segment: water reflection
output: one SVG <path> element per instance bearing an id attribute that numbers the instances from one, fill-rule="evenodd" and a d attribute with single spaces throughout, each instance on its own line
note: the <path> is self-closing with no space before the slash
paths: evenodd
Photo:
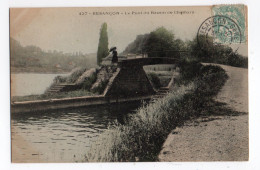
<path id="1" fill-rule="evenodd" d="M 53 81 L 54 78 L 59 75 L 64 76 L 69 75 L 67 74 L 49 74 L 31 73 L 14 73 L 16 74 L 11 74 L 11 96 L 21 96 L 30 95 L 43 94 L 46 89 L 50 86 Z"/>
<path id="2" fill-rule="evenodd" d="M 12 133 L 13 161 L 18 162 L 73 162 L 78 160 L 82 160 L 92 142 L 96 140 L 99 135 L 106 130 L 109 124 L 117 120 L 120 123 L 124 123 L 125 119 L 139 107 L 140 105 L 139 101 L 134 103 L 128 103 L 109 106 L 87 107 L 89 108 L 70 109 L 48 112 L 40 113 L 20 114 L 12 115 Z M 15 153 L 19 150 L 19 154 Z"/>

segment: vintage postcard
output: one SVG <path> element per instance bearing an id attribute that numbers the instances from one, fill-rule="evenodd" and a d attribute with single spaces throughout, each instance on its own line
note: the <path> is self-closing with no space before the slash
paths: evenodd
<path id="1" fill-rule="evenodd" d="M 170 162 L 215 161 L 249 161 L 248 132 L 248 39 L 247 6 L 240 4 L 229 5 L 161 7 L 118 7 L 30 8 L 10 8 L 10 30 L 11 110 L 11 151 L 13 163 L 88 162 Z"/>

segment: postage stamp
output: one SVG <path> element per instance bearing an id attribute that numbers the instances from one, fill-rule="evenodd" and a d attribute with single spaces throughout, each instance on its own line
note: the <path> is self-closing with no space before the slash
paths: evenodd
<path id="1" fill-rule="evenodd" d="M 229 27 L 226 28 L 233 29 L 230 31 L 235 31 L 236 34 L 236 30 L 234 29 L 239 29 L 240 35 L 240 40 L 238 41 L 236 40 L 231 43 L 244 43 L 247 41 L 247 37 L 246 26 L 247 28 L 246 21 L 247 15 L 246 10 L 247 12 L 246 6 L 242 5 L 217 5 L 212 7 L 212 15 L 215 16 L 222 16 L 228 18 L 229 18 L 229 22 L 226 22 L 228 23 L 224 25 Z M 215 26 L 214 31 L 219 29 L 219 27 L 223 27 L 222 28 L 224 27 L 220 25 L 216 27 Z M 220 37 L 217 36 L 217 40 L 221 39 L 222 36 Z M 225 39 L 224 41 L 223 39 L 222 43 L 226 43 Z M 236 28 L 237 27 L 239 28 Z"/>
<path id="2" fill-rule="evenodd" d="M 198 30 L 197 36 L 198 42 L 203 50 L 203 48 L 205 48 L 202 42 L 204 42 L 216 44 L 225 44 L 229 45 L 234 44 L 238 44 L 245 43 L 247 38 L 246 37 L 246 30 L 245 13 L 244 6 L 240 5 L 232 5 L 228 6 L 224 5 L 219 5 L 221 6 L 213 6 L 212 9 L 212 16 L 204 20 L 202 24 L 200 26 Z"/>
<path id="3" fill-rule="evenodd" d="M 242 36 L 240 27 L 239 27 L 235 21 L 228 17 L 220 15 L 216 15 L 206 19 L 200 26 L 198 30 L 197 36 L 198 42 L 203 50 L 204 46 L 203 48 L 203 42 L 207 42 L 209 44 L 213 43 L 214 44 L 238 44 L 242 42 Z"/>

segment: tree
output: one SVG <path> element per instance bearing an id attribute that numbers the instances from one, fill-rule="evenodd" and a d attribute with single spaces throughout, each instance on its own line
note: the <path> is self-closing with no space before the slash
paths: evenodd
<path id="1" fill-rule="evenodd" d="M 174 34 L 163 27 L 159 27 L 154 31 L 151 32 L 144 49 L 148 54 L 149 57 L 162 57 L 166 56 L 166 51 L 171 51 L 178 50 L 174 45 Z"/>
<path id="2" fill-rule="evenodd" d="M 144 53 L 148 54 L 148 57 L 176 57 L 180 54 L 176 51 L 182 50 L 186 50 L 186 45 L 183 41 L 179 39 L 175 39 L 175 38 L 174 34 L 170 31 L 163 27 L 160 27 L 155 30 L 149 33 L 150 34 L 138 35 L 135 40 L 135 41 L 129 44 L 124 51 L 123 54 L 132 53 L 136 53 L 136 54 L 140 53 Z"/>
<path id="3" fill-rule="evenodd" d="M 248 59 L 239 54 L 235 51 L 234 53 L 233 49 L 229 46 L 224 44 L 214 44 L 213 41 L 213 37 L 208 36 L 206 40 L 204 36 L 198 36 L 198 37 L 189 42 L 189 46 L 191 53 L 191 55 L 199 61 L 203 62 L 207 62 L 223 64 L 239 67 L 245 67 L 245 69 L 248 65 Z"/>
<path id="4" fill-rule="evenodd" d="M 108 47 L 108 41 L 107 28 L 107 24 L 105 23 L 103 23 L 100 30 L 100 35 L 98 47 L 97 56 L 97 64 L 100 65 L 102 61 L 102 59 L 106 57 L 109 53 L 108 50 L 109 52 Z"/>
<path id="5" fill-rule="evenodd" d="M 143 53 L 144 47 L 145 49 L 145 45 L 147 42 L 148 37 L 149 39 L 150 34 L 145 34 L 143 35 L 137 35 L 135 40 L 127 46 L 123 52 L 123 54 L 133 53 L 135 54 L 139 54 Z"/>

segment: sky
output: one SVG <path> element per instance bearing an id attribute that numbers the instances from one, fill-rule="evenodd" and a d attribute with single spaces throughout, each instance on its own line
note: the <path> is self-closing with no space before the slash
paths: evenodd
<path id="1" fill-rule="evenodd" d="M 50 50 L 54 50 L 66 52 L 71 52 L 96 53 L 99 39 L 99 34 L 102 23 L 106 22 L 108 26 L 109 47 L 116 46 L 119 52 L 122 52 L 128 44 L 135 40 L 136 35 L 148 33 L 161 26 L 163 26 L 174 33 L 176 37 L 185 40 L 192 40 L 196 35 L 199 27 L 204 20 L 211 16 L 211 9 L 208 5 L 203 7 L 134 7 L 100 8 L 14 8 L 10 9 L 10 36 L 19 41 L 23 46 L 30 45 L 36 45 L 46 51 Z M 247 54 L 247 46 L 243 45 L 239 45 L 239 53 Z M 167 12 L 175 12 L 175 14 L 167 14 Z M 185 11 L 185 13 L 180 14 L 180 11 Z"/>

